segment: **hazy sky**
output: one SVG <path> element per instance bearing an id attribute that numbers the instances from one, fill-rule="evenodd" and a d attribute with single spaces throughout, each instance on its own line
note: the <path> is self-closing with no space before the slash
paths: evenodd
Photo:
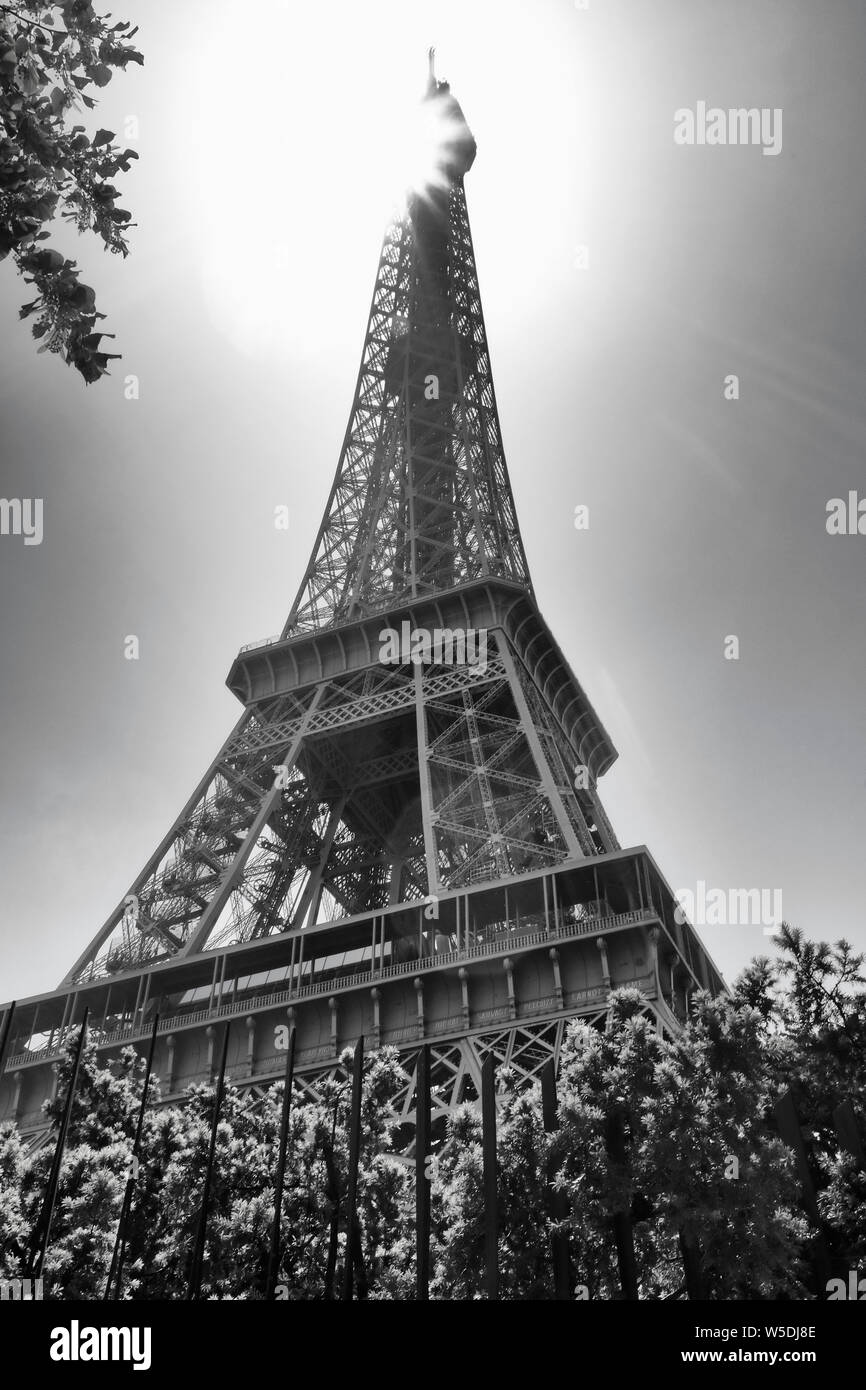
<path id="1" fill-rule="evenodd" d="M 673 887 L 781 888 L 785 917 L 812 935 L 866 944 L 866 641 L 866 536 L 828 536 L 827 499 L 866 489 L 866 179 L 866 7 L 858 0 L 592 0 L 586 12 L 567 0 L 227 4 L 227 0 L 129 0 L 114 11 L 137 22 L 147 65 L 112 80 L 93 121 L 119 131 L 136 116 L 140 161 L 119 185 L 137 224 L 126 262 L 63 230 L 54 243 L 79 259 L 124 359 L 90 389 L 58 360 L 37 356 L 16 308 L 29 294 L 6 261 L 0 269 L 0 496 L 44 498 L 44 543 L 0 536 L 0 999 L 53 987 L 115 906 L 204 771 L 241 709 L 222 684 L 238 646 L 281 629 L 309 555 L 346 427 L 405 115 L 422 91 L 432 42 L 480 147 L 467 192 L 506 452 L 538 603 L 621 753 L 600 789 L 622 845 L 647 843 Z M 782 108 L 783 149 L 676 146 L 673 112 L 698 104 Z M 772 949 L 759 926 L 701 928 L 711 954 L 730 980 L 753 954 Z M 288 535 L 272 525 L 278 503 L 292 509 Z M 740 400 L 723 399 L 726 374 L 740 376 Z M 124 637 L 140 637 L 140 661 L 124 660 Z M 739 636 L 740 660 L 724 660 L 726 636 Z M 589 531 L 573 528 L 577 505 L 590 507 Z M 139 377 L 140 399 L 124 399 L 125 375 Z"/>

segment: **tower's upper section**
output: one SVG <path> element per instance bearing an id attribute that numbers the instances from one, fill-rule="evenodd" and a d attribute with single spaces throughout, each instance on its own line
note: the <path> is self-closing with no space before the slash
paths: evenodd
<path id="1" fill-rule="evenodd" d="M 352 410 L 326 512 L 284 636 L 350 623 L 400 604 L 486 578 L 508 579 L 531 591 L 502 445 L 463 182 L 475 159 L 476 144 L 464 116 L 447 83 L 436 81 L 431 54 L 430 75 L 421 110 L 422 170 L 385 234 Z"/>
<path id="2" fill-rule="evenodd" d="M 425 127 L 429 133 L 432 147 L 430 153 L 434 169 L 449 186 L 458 183 L 470 169 L 475 159 L 477 148 L 474 138 L 459 104 L 451 93 L 449 83 L 436 80 L 434 65 L 434 49 L 428 53 L 429 67 L 428 83 L 423 105 Z"/>

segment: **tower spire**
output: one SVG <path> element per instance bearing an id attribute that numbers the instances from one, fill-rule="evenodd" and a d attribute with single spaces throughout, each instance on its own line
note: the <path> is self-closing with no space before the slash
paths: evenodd
<path id="1" fill-rule="evenodd" d="M 339 624 L 434 591 L 494 575 L 531 586 L 502 446 L 463 181 L 474 161 L 477 146 L 460 107 L 446 85 L 434 79 L 434 144 L 427 181 L 411 190 L 406 210 L 386 230 L 351 415 L 322 525 L 283 636 Z"/>

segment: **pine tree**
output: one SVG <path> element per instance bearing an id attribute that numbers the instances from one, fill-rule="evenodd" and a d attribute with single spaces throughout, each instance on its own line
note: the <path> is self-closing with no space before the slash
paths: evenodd
<path id="1" fill-rule="evenodd" d="M 761 1015 L 745 1004 L 700 993 L 695 998 L 689 1022 L 680 1037 L 662 1045 L 655 1071 L 654 1095 L 644 1104 L 644 1160 L 659 1219 L 677 1233 L 689 1297 L 730 1299 L 806 1296 L 800 1279 L 799 1246 L 809 1236 L 805 1220 L 795 1212 L 794 1160 L 767 1121 L 773 1081 L 761 1045 Z"/>
<path id="2" fill-rule="evenodd" d="M 126 1048 L 111 1066 L 99 1063 L 95 1042 L 90 1037 L 83 1048 L 71 1110 L 67 1142 L 60 1175 L 43 1275 L 47 1294 L 52 1297 L 96 1298 L 102 1295 L 108 1272 L 129 1164 L 145 1066 L 133 1048 Z M 52 1123 L 47 1142 L 25 1165 L 21 1183 L 21 1208 L 27 1229 L 27 1242 L 32 1238 L 41 1209 L 73 1067 L 77 1030 L 70 1039 L 59 1070 L 55 1097 L 44 1105 L 45 1113 Z"/>
<path id="3" fill-rule="evenodd" d="M 17 1276 L 20 1267 L 21 1257 L 30 1235 L 30 1226 L 25 1214 L 23 1204 L 23 1184 L 28 1162 L 27 1152 L 13 1123 L 6 1123 L 0 1127 L 0 1278 Z"/>
<path id="4" fill-rule="evenodd" d="M 750 964 L 734 985 L 736 997 L 757 1007 L 762 1019 L 762 1048 L 774 1098 L 790 1089 L 795 1103 L 807 1152 L 811 1159 L 821 1213 L 831 1253 L 844 1262 L 866 1259 L 866 1214 L 863 1207 L 865 1178 L 841 1147 L 832 1112 L 846 1098 L 854 1105 L 862 1136 L 866 1137 L 866 1116 L 863 1099 L 866 1094 L 866 983 L 863 973 L 864 958 L 844 938 L 833 944 L 808 940 L 803 932 L 784 922 L 777 938 L 781 954 L 774 962 L 762 957 Z"/>
<path id="5" fill-rule="evenodd" d="M 552 1149 L 559 1168 L 557 1182 L 567 1194 L 570 1208 L 569 1229 L 575 1282 L 590 1298 L 615 1299 L 622 1295 L 614 1235 L 614 1217 L 623 1214 L 632 1219 L 640 1297 L 670 1297 L 679 1283 L 680 1273 L 674 1234 L 658 1220 L 651 1184 L 654 1174 L 646 1152 L 647 1116 L 655 1094 L 657 1069 L 664 1055 L 664 1046 L 637 990 L 624 988 L 611 996 L 606 1032 L 578 1022 L 570 1026 L 563 1048 L 559 1089 L 560 1127 Z M 624 1160 L 618 1159 L 612 1140 L 614 1126 L 622 1138 Z"/>

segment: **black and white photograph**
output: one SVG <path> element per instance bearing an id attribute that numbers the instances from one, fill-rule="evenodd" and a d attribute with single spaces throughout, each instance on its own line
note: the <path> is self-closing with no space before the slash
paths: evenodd
<path id="1" fill-rule="evenodd" d="M 866 1288 L 866 12 L 863 0 L 297 0 L 0 0 L 0 1332 L 44 1376 L 212 1372 L 324 1331 L 338 1357 L 370 1349 L 376 1314 L 337 1303 L 441 1303 L 435 1323 L 417 1308 L 416 1336 L 450 1335 L 448 1304 L 568 1303 L 549 1332 L 580 1338 L 579 1367 L 665 1375 L 690 1364 L 851 1366 Z M 481 1307 L 485 1339 L 519 1331 Z"/>

